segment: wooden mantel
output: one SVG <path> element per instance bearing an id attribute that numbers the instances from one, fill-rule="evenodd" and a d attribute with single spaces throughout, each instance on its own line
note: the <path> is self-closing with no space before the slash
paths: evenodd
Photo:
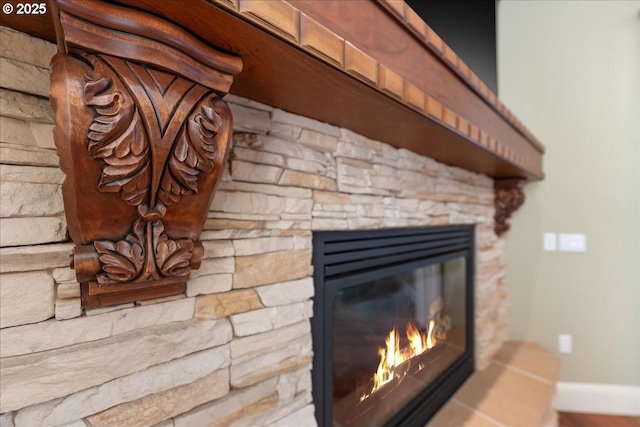
<path id="1" fill-rule="evenodd" d="M 212 46 L 240 57 L 245 65 L 236 77 L 229 92 L 301 115 L 350 129 L 365 136 L 422 154 L 448 164 L 487 174 L 495 178 L 522 178 L 530 181 L 543 178 L 542 162 L 543 146 L 461 59 L 402 0 L 356 1 L 332 0 L 188 0 L 114 0 L 124 7 L 150 13 L 182 28 Z M 45 16 L 2 16 L 2 24 L 56 42 L 51 6 Z"/>
<path id="2" fill-rule="evenodd" d="M 508 230 L 507 218 L 524 202 L 523 183 L 542 178 L 542 145 L 452 50 L 401 0 L 360 1 L 318 0 L 51 0 L 44 15 L 3 15 L 0 24 L 58 43 L 59 52 L 52 61 L 51 98 L 57 114 L 54 135 L 62 170 L 68 175 L 62 189 L 69 232 L 75 244 L 74 263 L 85 306 L 101 306 L 182 293 L 191 270 L 199 267 L 204 251 L 198 239 L 229 149 L 233 121 L 223 96 L 231 93 L 344 128 L 454 166 L 489 175 L 496 180 L 496 233 Z"/>

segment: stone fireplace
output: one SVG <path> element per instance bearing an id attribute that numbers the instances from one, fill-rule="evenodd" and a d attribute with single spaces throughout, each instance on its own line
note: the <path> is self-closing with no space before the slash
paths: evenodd
<path id="1" fill-rule="evenodd" d="M 316 231 L 357 230 L 455 225 L 475 225 L 475 367 L 485 368 L 506 338 L 507 306 L 504 289 L 504 241 L 494 233 L 494 182 L 487 176 L 446 165 L 404 149 L 400 149 L 346 130 L 233 95 L 227 96 L 235 120 L 232 151 L 200 236 L 206 252 L 201 268 L 193 272 L 184 295 L 97 309 L 82 309 L 79 286 L 67 264 L 70 249 L 59 188 L 64 176 L 59 169 L 51 134 L 53 116 L 47 102 L 48 62 L 55 50 L 52 44 L 3 28 L 2 149 L 2 285 L 1 374 L 3 426 L 58 425 L 158 425 L 169 426 L 216 425 L 315 425 L 314 408 L 311 391 L 313 294 L 312 233 Z"/>
<path id="2" fill-rule="evenodd" d="M 116 424 L 125 418 L 140 420 L 141 425 L 171 421 L 174 425 L 241 424 L 309 425 L 315 423 L 311 389 L 313 272 L 311 258 L 313 230 L 350 230 L 475 223 L 476 265 L 476 367 L 483 368 L 506 339 L 506 312 L 503 241 L 493 232 L 494 200 L 493 181 L 488 177 L 443 164 L 336 127 L 241 98 L 227 96 L 235 119 L 233 149 L 201 235 L 206 254 L 200 269 L 195 271 L 184 296 L 93 310 L 80 308 L 79 286 L 66 264 L 69 251 L 59 189 L 64 174 L 59 171 L 51 134 L 52 113 L 45 100 L 47 84 L 24 86 L 17 77 L 11 85 L 3 83 L 3 134 L 2 331 L 2 414 L 16 425 L 59 425 L 82 421 L 92 425 Z M 24 54 L 2 60 L 29 73 L 30 82 L 46 82 L 48 59 L 54 54 L 54 46 L 4 28 L 3 43 L 13 41 L 27 47 Z M 148 412 L 160 404 L 164 410 Z"/>

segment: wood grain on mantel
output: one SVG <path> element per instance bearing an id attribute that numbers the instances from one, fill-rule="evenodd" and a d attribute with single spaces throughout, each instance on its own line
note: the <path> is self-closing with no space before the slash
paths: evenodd
<path id="1" fill-rule="evenodd" d="M 524 178 L 532 180 L 542 179 L 542 145 L 477 76 L 407 4 L 400 0 L 359 1 L 259 0 L 194 0 L 187 3 L 179 0 L 114 0 L 121 4 L 152 13 L 182 27 L 210 45 L 239 56 L 245 64 L 244 69 L 236 78 L 230 92 L 289 111 L 352 130 L 364 135 L 450 164 L 498 178 Z M 25 19 L 4 17 L 3 24 L 53 41 L 53 29 L 46 17 Z"/>

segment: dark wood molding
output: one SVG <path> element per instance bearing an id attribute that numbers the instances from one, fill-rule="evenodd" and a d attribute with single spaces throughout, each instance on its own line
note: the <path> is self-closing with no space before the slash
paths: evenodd
<path id="1" fill-rule="evenodd" d="M 494 184 L 495 194 L 495 214 L 494 218 L 495 222 L 494 229 L 497 235 L 501 236 L 510 229 L 510 225 L 507 221 L 516 210 L 522 206 L 525 200 L 524 187 L 526 181 L 519 179 L 504 179 L 502 180 L 495 180 Z"/>
<path id="2" fill-rule="evenodd" d="M 73 262 L 85 307 L 95 307 L 183 293 L 191 269 L 198 269 L 204 250 L 198 239 L 229 148 L 232 123 L 231 111 L 223 100 L 242 64 L 240 59 L 214 49 L 175 25 L 143 12 L 101 2 L 77 2 L 59 0 L 52 3 L 60 52 L 53 58 L 50 97 L 56 113 L 54 136 L 61 167 L 66 175 L 63 194 L 69 232 L 75 244 Z"/>

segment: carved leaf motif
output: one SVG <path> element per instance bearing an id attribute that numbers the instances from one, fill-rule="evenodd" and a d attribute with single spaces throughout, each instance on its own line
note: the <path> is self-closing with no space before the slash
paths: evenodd
<path id="1" fill-rule="evenodd" d="M 117 242 L 107 241 L 95 241 L 94 246 L 97 252 L 100 254 L 99 259 L 102 264 L 102 269 L 106 274 L 99 274 L 97 278 L 99 283 L 103 284 L 113 282 L 128 282 L 133 280 L 140 275 L 144 265 L 144 251 L 143 247 L 144 235 L 144 222 L 138 220 L 134 226 L 135 235 L 131 234 L 127 235 L 125 239 Z"/>
<path id="2" fill-rule="evenodd" d="M 164 231 L 164 227 L 161 222 L 157 222 L 154 226 L 154 230 L 156 246 L 156 263 L 160 271 L 163 276 L 177 276 L 189 274 L 190 270 L 189 266 L 194 245 L 193 241 L 188 239 L 174 240 L 170 240 Z"/>
<path id="3" fill-rule="evenodd" d="M 113 77 L 102 77 L 94 78 L 89 76 L 84 88 L 86 105 L 94 108 L 97 114 L 90 126 L 88 134 L 89 143 L 88 148 L 91 158 L 104 160 L 107 165 L 103 168 L 98 188 L 104 192 L 119 192 L 124 201 L 133 206 L 137 206 L 147 202 L 149 198 L 150 172 L 150 149 L 139 115 L 134 104 L 116 84 Z M 97 75 L 104 74 L 104 68 L 99 60 L 95 62 Z"/>
<path id="4" fill-rule="evenodd" d="M 209 172 L 213 169 L 218 150 L 216 137 L 223 123 L 223 118 L 216 109 L 216 105 L 219 100 L 214 95 L 210 95 L 200 103 L 200 108 L 193 112 L 181 130 L 168 160 L 168 167 L 163 176 L 158 198 L 166 205 L 177 203 L 183 194 L 193 194 L 198 193 L 198 175 L 202 172 Z"/>

